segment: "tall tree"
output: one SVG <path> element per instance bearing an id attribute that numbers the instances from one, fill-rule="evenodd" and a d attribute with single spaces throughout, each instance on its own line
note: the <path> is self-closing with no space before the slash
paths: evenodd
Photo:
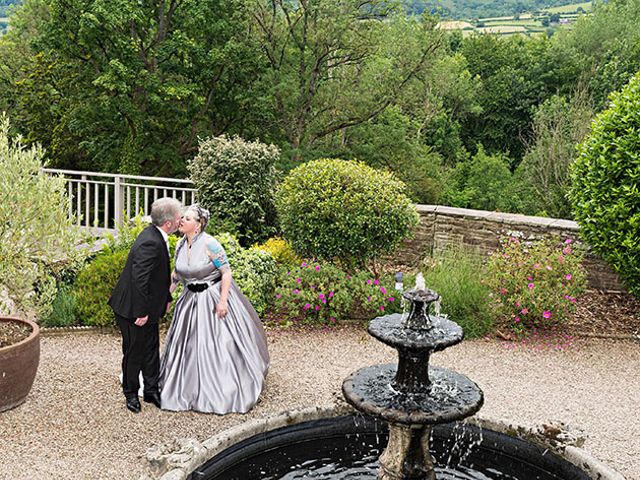
<path id="1" fill-rule="evenodd" d="M 66 161 L 79 165 L 91 163 L 96 168 L 132 173 L 171 175 L 185 173 L 185 159 L 196 153 L 198 135 L 217 134 L 232 129 L 251 102 L 247 100 L 258 63 L 257 50 L 247 36 L 247 12 L 241 0 L 109 0 L 47 0 L 50 18 L 41 29 L 32 49 L 33 54 L 42 56 L 42 70 L 51 70 L 63 80 L 58 83 L 39 74 L 40 80 L 57 93 L 51 106 L 53 137 L 48 145 L 55 162 L 65 157 L 61 149 L 70 144 L 78 146 Z M 29 75 L 40 73 L 34 70 Z"/>
<path id="2" fill-rule="evenodd" d="M 429 18 L 410 18 L 388 10 L 383 1 L 341 0 L 302 0 L 295 2 L 284 0 L 255 0 L 252 11 L 256 34 L 270 67 L 264 79 L 273 100 L 274 126 L 291 148 L 291 160 L 298 162 L 324 138 L 365 122 L 377 116 L 396 101 L 407 86 L 435 57 L 442 43 L 442 33 L 434 29 L 434 21 Z"/>

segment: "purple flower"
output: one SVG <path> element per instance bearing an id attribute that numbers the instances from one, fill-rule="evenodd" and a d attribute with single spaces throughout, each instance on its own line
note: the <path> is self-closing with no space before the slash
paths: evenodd
<path id="1" fill-rule="evenodd" d="M 301 278 L 297 277 L 299 278 L 296 278 L 296 281 L 298 284 L 301 283 Z"/>
<path id="2" fill-rule="evenodd" d="M 552 266 L 548 265 L 547 264 L 546 268 L 548 271 L 552 271 L 553 270 Z"/>
<path id="3" fill-rule="evenodd" d="M 533 277 L 532 276 L 528 276 L 527 279 L 527 280 L 532 281 L 533 279 Z"/>
<path id="4" fill-rule="evenodd" d="M 382 287 L 381 285 L 380 290 L 382 294 L 386 294 L 386 289 L 383 285 Z"/>
<path id="5" fill-rule="evenodd" d="M 570 280 L 572 279 L 572 275 L 570 274 L 566 274 L 565 277 L 566 280 Z"/>
<path id="6" fill-rule="evenodd" d="M 336 321 L 337 320 L 333 317 L 329 317 L 331 318 L 329 319 L 331 323 L 335 323 Z"/>
<path id="7" fill-rule="evenodd" d="M 565 255 L 567 255 L 571 253 L 571 249 L 568 245 L 567 247 L 563 248 L 562 253 Z"/>
<path id="8" fill-rule="evenodd" d="M 529 283 L 528 286 L 529 289 L 533 289 L 535 285 L 533 284 L 535 283 Z"/>
<path id="9" fill-rule="evenodd" d="M 534 269 L 536 269 L 540 268 L 540 265 L 537 263 L 536 262 L 533 266 Z"/>
<path id="10" fill-rule="evenodd" d="M 566 239 L 564 243 L 567 245 L 569 245 L 574 241 L 571 239 Z"/>
<path id="11" fill-rule="evenodd" d="M 314 307 L 315 311 L 317 311 L 321 308 L 319 307 L 321 306 L 317 305 Z"/>
<path id="12" fill-rule="evenodd" d="M 380 281 L 379 283 L 379 280 L 375 279 L 373 283 L 375 284 L 373 285 L 379 285 Z"/>
<path id="13" fill-rule="evenodd" d="M 332 291 L 330 291 L 328 297 L 331 298 L 334 296 L 334 292 Z"/>
<path id="14" fill-rule="evenodd" d="M 307 310 L 311 308 L 311 305 L 308 303 L 306 303 L 303 307 L 304 310 Z"/>
<path id="15" fill-rule="evenodd" d="M 393 302 L 395 299 L 394 297 L 389 297 L 388 300 L 389 302 Z"/>
<path id="16" fill-rule="evenodd" d="M 371 301 L 371 296 L 368 296 L 367 299 L 369 301 Z"/>
<path id="17" fill-rule="evenodd" d="M 527 308 L 523 308 L 520 312 L 522 315 L 526 315 L 528 313 L 528 309 Z"/>
<path id="18" fill-rule="evenodd" d="M 322 299 L 326 296 L 322 293 L 321 293 L 318 295 L 319 299 Z"/>
<path id="19" fill-rule="evenodd" d="M 546 320 L 547 319 L 551 318 L 552 315 L 550 311 L 545 311 L 543 312 L 543 316 Z"/>
<path id="20" fill-rule="evenodd" d="M 279 299 L 283 296 L 280 294 L 276 294 L 276 298 Z"/>
<path id="21" fill-rule="evenodd" d="M 294 295 L 298 295 L 300 292 L 301 291 L 297 289 L 293 289 L 292 292 Z"/>
<path id="22" fill-rule="evenodd" d="M 316 264 L 315 269 L 318 273 L 320 270 L 321 269 L 319 265 L 317 265 Z"/>
<path id="23" fill-rule="evenodd" d="M 514 322 L 517 323 L 521 321 L 520 317 L 517 316 L 514 318 Z"/>
<path id="24" fill-rule="evenodd" d="M 306 268 L 308 266 L 306 262 L 302 262 L 301 265 L 302 268 Z"/>
<path id="25" fill-rule="evenodd" d="M 386 308 L 382 305 L 378 308 L 382 311 L 386 310 L 384 309 Z"/>
<path id="26" fill-rule="evenodd" d="M 370 279 L 368 279 L 366 283 L 369 285 L 373 284 L 372 283 L 372 280 Z"/>

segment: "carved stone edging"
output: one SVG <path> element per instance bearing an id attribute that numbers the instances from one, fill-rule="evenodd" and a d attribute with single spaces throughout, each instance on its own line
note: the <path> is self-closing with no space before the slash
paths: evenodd
<path id="1" fill-rule="evenodd" d="M 53 336 L 69 334 L 87 334 L 91 333 L 114 334 L 119 332 L 116 328 L 91 326 L 70 326 L 66 327 L 42 327 L 40 331 L 42 336 Z"/>
<path id="2" fill-rule="evenodd" d="M 342 402 L 341 404 L 305 408 L 298 410 L 289 410 L 264 418 L 255 419 L 228 429 L 202 442 L 192 439 L 177 439 L 159 444 L 149 448 L 144 456 L 145 468 L 146 472 L 141 476 L 139 480 L 184 480 L 197 468 L 213 457 L 227 448 L 241 441 L 263 432 L 304 422 L 355 413 L 351 407 Z"/>
<path id="3" fill-rule="evenodd" d="M 343 401 L 337 399 L 335 404 L 294 410 L 288 410 L 272 416 L 252 420 L 224 431 L 202 442 L 192 439 L 178 439 L 150 447 L 143 457 L 146 472 L 138 480 L 185 480 L 197 468 L 230 446 L 261 433 L 283 427 L 309 421 L 318 420 L 351 414 L 359 413 Z M 580 447 L 586 439 L 581 431 L 573 432 L 560 422 L 544 424 L 536 428 L 531 428 L 515 425 L 503 421 L 474 416 L 468 419 L 471 424 L 525 440 L 553 451 L 563 458 L 581 469 L 594 480 L 626 480 L 622 475 L 592 456 Z"/>

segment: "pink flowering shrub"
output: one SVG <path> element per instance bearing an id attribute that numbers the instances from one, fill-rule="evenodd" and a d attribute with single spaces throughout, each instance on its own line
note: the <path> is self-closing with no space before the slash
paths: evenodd
<path id="1" fill-rule="evenodd" d="M 402 312 L 403 308 L 402 301 L 402 292 L 395 291 L 395 281 L 392 275 L 384 275 L 378 278 L 364 271 L 352 277 L 350 287 L 354 295 L 358 311 L 352 314 L 358 318 L 372 319 L 376 317 L 394 313 Z M 405 281 L 406 285 L 412 285 L 413 277 L 405 276 Z"/>
<path id="2" fill-rule="evenodd" d="M 299 267 L 294 267 L 281 272 L 276 290 L 274 303 L 276 311 L 281 323 L 285 324 L 295 320 L 313 323 L 335 323 L 337 319 L 345 317 L 352 308 L 354 300 L 349 288 L 347 288 L 350 278 L 343 270 L 329 263 L 309 261 L 301 263 Z"/>
<path id="3" fill-rule="evenodd" d="M 501 248 L 492 254 L 488 266 L 489 272 L 488 283 L 491 288 L 503 321 L 508 323 L 513 330 L 521 334 L 532 327 L 546 327 L 563 322 L 575 309 L 578 295 L 583 292 L 586 286 L 585 272 L 581 265 L 583 254 L 580 248 L 576 247 L 572 240 L 568 239 L 561 243 L 549 239 L 532 243 L 523 241 L 515 237 L 501 239 Z"/>
<path id="4" fill-rule="evenodd" d="M 365 271 L 358 272 L 351 274 L 328 262 L 312 261 L 303 261 L 300 265 L 281 271 L 277 283 L 274 304 L 274 313 L 280 324 L 288 325 L 294 322 L 334 324 L 339 321 L 353 319 L 368 319 L 402 310 L 400 293 L 394 290 L 393 277 L 375 278 Z"/>

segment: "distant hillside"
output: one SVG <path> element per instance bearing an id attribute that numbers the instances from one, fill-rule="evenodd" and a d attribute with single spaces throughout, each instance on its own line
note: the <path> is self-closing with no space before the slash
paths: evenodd
<path id="1" fill-rule="evenodd" d="M 405 4 L 411 13 L 420 14 L 426 11 L 432 13 L 437 13 L 441 18 L 457 20 L 466 19 L 476 19 L 492 17 L 512 16 L 526 12 L 533 12 L 545 9 L 551 7 L 557 7 L 575 3 L 575 0 L 438 0 L 434 1 L 416 0 L 405 0 Z"/>

